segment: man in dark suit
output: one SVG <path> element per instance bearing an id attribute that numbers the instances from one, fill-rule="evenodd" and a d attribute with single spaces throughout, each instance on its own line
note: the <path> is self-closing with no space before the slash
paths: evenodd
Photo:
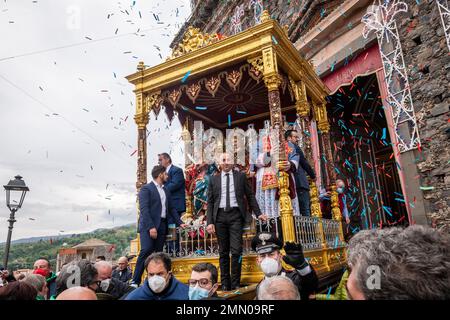
<path id="1" fill-rule="evenodd" d="M 285 133 L 285 138 L 290 144 L 294 146 L 295 150 L 291 154 L 299 157 L 295 158 L 298 159 L 298 163 L 294 163 L 296 168 L 296 171 L 294 175 L 295 179 L 296 188 L 296 192 L 299 202 L 300 214 L 304 216 L 310 216 L 310 195 L 309 193 L 310 189 L 308 180 L 306 176 L 306 172 L 312 180 L 316 180 L 316 176 L 314 171 L 306 159 L 301 149 L 298 145 L 299 137 L 297 131 L 293 130 L 287 130 Z M 291 155 L 289 157 L 291 160 Z"/>
<path id="2" fill-rule="evenodd" d="M 170 155 L 167 153 L 162 153 L 158 155 L 158 163 L 166 168 L 166 172 L 168 175 L 168 180 L 164 183 L 164 187 L 171 193 L 171 198 L 178 215 L 180 218 L 185 213 L 186 209 L 185 182 L 184 174 L 182 169 L 178 167 L 173 165 Z M 167 242 L 168 248 L 170 253 L 175 252 L 175 253 L 179 252 L 179 244 L 178 233 L 175 238 Z M 170 216 L 167 221 L 169 226 L 169 232 L 174 230 L 176 223 Z"/>
<path id="3" fill-rule="evenodd" d="M 221 154 L 219 161 L 222 174 L 211 177 L 208 187 L 207 232 L 211 234 L 216 234 L 219 246 L 219 256 L 222 290 L 227 291 L 233 289 L 239 288 L 240 284 L 242 255 L 243 233 L 244 224 L 248 217 L 244 201 L 245 196 L 251 210 L 260 220 L 264 221 L 268 218 L 262 214 L 244 172 L 232 171 L 233 165 L 231 158 L 226 154 Z M 230 275 L 230 250 L 231 252 L 231 278 Z"/>
<path id="4" fill-rule="evenodd" d="M 133 277 L 132 284 L 138 285 L 140 284 L 146 258 L 153 252 L 161 252 L 166 238 L 167 230 L 168 226 L 167 221 L 170 216 L 177 226 L 184 228 L 185 226 L 182 222 L 173 204 L 170 193 L 163 185 L 167 178 L 166 168 L 160 165 L 156 165 L 152 170 L 153 181 L 142 187 L 139 193 L 139 202 L 140 212 L 138 226 L 138 230 L 140 237 L 140 241 L 141 249 L 137 261 Z"/>

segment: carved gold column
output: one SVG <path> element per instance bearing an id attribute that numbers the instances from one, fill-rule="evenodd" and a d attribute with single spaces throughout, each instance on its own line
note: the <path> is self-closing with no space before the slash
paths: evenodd
<path id="1" fill-rule="evenodd" d="M 326 167 L 329 181 L 329 185 L 327 186 L 327 190 L 331 191 L 331 196 L 332 218 L 337 221 L 341 222 L 342 219 L 340 210 L 339 203 L 338 195 L 336 189 L 336 175 L 334 167 L 334 160 L 332 154 L 331 144 L 330 137 L 330 125 L 327 116 L 326 101 L 319 102 L 321 103 L 314 104 L 315 112 L 317 118 L 318 126 L 318 131 L 319 129 L 327 163 Z M 343 235 L 342 224 L 340 224 L 339 233 L 339 237 L 342 242 L 344 239 Z"/>
<path id="2" fill-rule="evenodd" d="M 264 66 L 264 80 L 268 90 L 269 106 L 272 129 L 279 129 L 279 149 L 278 174 L 279 191 L 280 193 L 279 201 L 281 221 L 284 242 L 296 242 L 296 240 L 292 203 L 289 194 L 289 175 L 282 169 L 286 168 L 287 163 L 286 155 L 284 134 L 282 131 L 283 125 L 282 121 L 281 106 L 279 87 L 281 83 L 281 79 L 278 73 L 276 54 L 272 47 L 270 47 L 263 50 L 262 54 Z"/>
<path id="3" fill-rule="evenodd" d="M 290 77 L 290 83 L 293 90 L 296 101 L 296 111 L 301 123 L 301 127 L 303 132 L 298 133 L 302 135 L 304 143 L 304 152 L 306 160 L 311 164 L 313 163 L 312 149 L 310 136 L 304 132 L 310 129 L 310 119 L 311 107 L 308 101 L 307 97 L 306 84 L 302 81 L 296 82 Z M 318 217 L 322 218 L 322 213 L 321 213 L 316 183 L 309 176 L 308 178 L 310 189 L 310 194 L 311 204 L 310 208 L 311 212 L 311 216 Z"/>
<path id="4" fill-rule="evenodd" d="M 147 125 L 149 121 L 148 113 L 145 105 L 146 103 L 144 95 L 142 91 L 137 88 L 135 92 L 136 96 L 136 113 L 134 119 L 138 129 L 137 154 L 137 170 L 136 191 L 138 195 L 141 187 L 147 183 Z M 140 242 L 139 235 L 137 235 L 136 239 L 132 240 L 130 247 L 136 248 L 136 252 L 132 252 L 132 254 L 138 254 L 140 250 Z M 137 223 L 139 223 L 140 210 L 139 201 L 139 197 L 136 198 L 137 212 Z M 145 69 L 144 63 L 140 62 L 136 70 L 140 71 L 142 76 Z M 130 263 L 132 269 L 134 270 L 137 258 L 136 256 Z"/>

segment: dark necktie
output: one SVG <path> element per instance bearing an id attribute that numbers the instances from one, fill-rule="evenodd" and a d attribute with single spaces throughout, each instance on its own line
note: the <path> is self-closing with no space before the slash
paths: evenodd
<path id="1" fill-rule="evenodd" d="M 229 173 L 226 173 L 226 204 L 225 211 L 228 212 L 230 211 L 230 180 Z"/>

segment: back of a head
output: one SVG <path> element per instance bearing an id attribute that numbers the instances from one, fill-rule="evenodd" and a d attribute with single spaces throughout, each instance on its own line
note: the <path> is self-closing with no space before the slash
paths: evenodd
<path id="1" fill-rule="evenodd" d="M 285 276 L 274 276 L 272 277 L 266 278 L 258 285 L 257 300 L 300 300 L 300 295 L 297 287 L 290 279 Z"/>
<path id="2" fill-rule="evenodd" d="M 73 261 L 64 266 L 61 271 L 56 280 L 57 292 L 58 295 L 69 287 L 77 286 L 86 287 L 94 281 L 96 280 L 98 273 L 93 263 L 84 259 L 79 261 Z M 76 278 L 76 274 L 79 274 L 79 284 Z"/>
<path id="3" fill-rule="evenodd" d="M 7 284 L 6 286 L 0 287 L 0 300 L 7 300 L 11 301 L 16 300 L 20 300 L 25 301 L 23 300 L 31 301 L 36 299 L 38 293 L 36 289 L 31 285 L 22 281 L 14 281 Z"/>
<path id="4" fill-rule="evenodd" d="M 366 299 L 379 300 L 423 300 L 450 299 L 450 236 L 429 227 L 414 225 L 405 229 L 399 228 L 392 228 L 361 231 L 350 240 L 348 250 L 348 261 L 356 275 L 356 284 Z M 375 274 L 379 275 L 378 286 L 369 285 L 374 279 Z"/>
<path id="5" fill-rule="evenodd" d="M 22 281 L 34 287 L 37 291 L 37 292 L 41 292 L 46 282 L 46 281 L 45 277 L 39 274 L 28 274 Z"/>
<path id="6" fill-rule="evenodd" d="M 95 292 L 87 288 L 78 286 L 76 287 L 72 287 L 63 291 L 62 293 L 57 296 L 56 300 L 97 300 L 97 296 L 96 296 Z"/>

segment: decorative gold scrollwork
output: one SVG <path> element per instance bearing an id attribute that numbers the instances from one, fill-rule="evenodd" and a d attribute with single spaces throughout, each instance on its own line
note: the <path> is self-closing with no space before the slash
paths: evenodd
<path id="1" fill-rule="evenodd" d="M 270 14 L 268 10 L 264 10 L 261 16 L 261 23 L 267 22 L 267 21 L 271 20 L 271 18 Z"/>
<path id="2" fill-rule="evenodd" d="M 318 125 L 318 129 L 323 133 L 328 133 L 330 129 L 330 125 L 328 121 L 326 106 L 325 102 L 319 104 L 315 103 L 312 104 L 314 104 L 314 108 L 316 119 Z"/>
<path id="3" fill-rule="evenodd" d="M 181 56 L 185 54 L 199 49 L 206 46 L 217 42 L 221 40 L 225 36 L 221 36 L 218 34 L 212 34 L 202 33 L 199 28 L 195 28 L 190 26 L 184 35 L 181 41 L 173 50 L 170 59 L 173 59 Z"/>
<path id="4" fill-rule="evenodd" d="M 300 117 L 304 118 L 309 116 L 310 112 L 310 106 L 307 97 L 306 86 L 304 82 L 303 81 L 295 82 L 290 76 L 289 79 L 294 95 L 296 102 L 296 107 L 297 113 Z"/>
<path id="5" fill-rule="evenodd" d="M 259 72 L 260 73 L 264 73 L 264 63 L 262 55 L 257 57 L 253 58 L 247 60 L 249 64 L 251 64 L 255 70 Z"/>
<path id="6" fill-rule="evenodd" d="M 160 92 L 156 93 L 155 93 L 148 95 L 145 104 L 145 112 L 148 114 L 152 109 L 157 117 L 159 114 L 163 100 L 161 96 Z"/>

